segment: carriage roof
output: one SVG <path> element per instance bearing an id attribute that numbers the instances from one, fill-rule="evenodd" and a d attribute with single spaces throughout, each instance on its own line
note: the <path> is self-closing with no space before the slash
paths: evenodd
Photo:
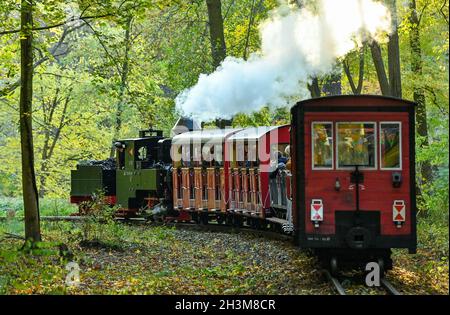
<path id="1" fill-rule="evenodd" d="M 228 141 L 243 140 L 255 140 L 259 139 L 265 135 L 265 134 L 269 133 L 274 130 L 288 126 L 290 125 L 283 125 L 281 126 L 268 126 L 252 127 L 244 129 L 236 133 L 230 137 L 229 136 Z"/>
<path id="2" fill-rule="evenodd" d="M 200 142 L 202 143 L 210 141 L 215 142 L 224 142 L 224 139 L 237 132 L 243 129 L 241 128 L 228 128 L 226 129 L 205 129 L 188 132 L 183 133 L 173 137 L 172 144 L 187 144 L 195 142 Z"/>

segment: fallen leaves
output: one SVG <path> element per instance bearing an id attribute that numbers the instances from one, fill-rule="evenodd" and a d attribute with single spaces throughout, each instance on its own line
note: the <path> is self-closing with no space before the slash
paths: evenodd
<path id="1" fill-rule="evenodd" d="M 47 226 L 43 233 L 49 241 L 66 243 L 80 267 L 80 282 L 79 286 L 67 287 L 65 283 L 67 261 L 56 255 L 35 256 L 22 254 L 17 251 L 20 240 L 11 240 L 0 244 L 0 293 L 13 294 L 334 294 L 333 289 L 327 281 L 320 277 L 315 267 L 316 262 L 314 257 L 293 247 L 290 243 L 257 237 L 246 234 L 205 232 L 190 230 L 177 230 L 173 228 L 140 226 L 118 226 L 125 237 L 120 244 L 111 243 L 107 246 L 80 246 L 77 242 L 69 240 L 67 230 L 72 229 L 71 224 L 63 223 L 58 226 Z M 389 279 L 408 294 L 420 293 L 435 294 L 448 294 L 448 268 L 447 259 L 439 262 L 430 259 L 428 250 L 421 249 L 417 255 L 408 255 L 402 252 L 395 252 L 394 269 L 388 273 Z M 367 288 L 350 280 L 346 285 L 348 292 L 356 294 L 384 294 L 381 290 Z M 439 278 L 447 272 L 446 278 Z"/>

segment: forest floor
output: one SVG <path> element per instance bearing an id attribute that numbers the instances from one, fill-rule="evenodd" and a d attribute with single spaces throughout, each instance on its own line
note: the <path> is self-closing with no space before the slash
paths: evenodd
<path id="1" fill-rule="evenodd" d="M 0 221 L 0 294 L 315 294 L 335 294 L 333 288 L 320 273 L 315 258 L 307 252 L 298 250 L 287 241 L 276 240 L 247 233 L 210 232 L 161 226 L 129 225 L 117 223 L 103 225 L 68 222 L 42 222 L 43 243 L 29 255 L 20 250 L 24 242 L 12 235 L 23 235 L 23 221 L 13 219 Z M 410 256 L 406 250 L 393 250 L 394 267 L 386 276 L 403 294 L 448 294 L 449 273 L 448 266 L 448 226 L 437 226 L 421 222 L 418 228 L 418 253 Z M 347 280 L 342 283 L 349 293 L 374 295 L 385 294 L 384 290 L 364 286 L 360 281 Z M 69 273 L 65 266 L 72 261 L 79 265 L 80 283 L 71 287 L 66 283 Z M 60 247 L 61 243 L 66 244 L 68 248 Z"/>

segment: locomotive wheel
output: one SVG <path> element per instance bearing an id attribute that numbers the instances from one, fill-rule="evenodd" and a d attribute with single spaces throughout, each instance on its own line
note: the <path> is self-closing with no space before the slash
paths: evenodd
<path id="1" fill-rule="evenodd" d="M 334 256 L 333 256 L 330 261 L 330 270 L 332 275 L 335 276 L 338 274 L 338 265 L 337 258 Z"/>
<path id="2" fill-rule="evenodd" d="M 221 225 L 224 223 L 224 217 L 223 219 L 222 215 L 217 215 L 216 219 L 218 224 Z"/>

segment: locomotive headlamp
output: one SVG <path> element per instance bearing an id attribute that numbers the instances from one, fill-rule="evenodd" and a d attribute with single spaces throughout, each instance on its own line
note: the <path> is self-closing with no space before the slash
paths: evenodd
<path id="1" fill-rule="evenodd" d="M 340 191 L 341 187 L 341 185 L 338 177 L 337 176 L 335 183 L 335 189 L 336 191 Z"/>

